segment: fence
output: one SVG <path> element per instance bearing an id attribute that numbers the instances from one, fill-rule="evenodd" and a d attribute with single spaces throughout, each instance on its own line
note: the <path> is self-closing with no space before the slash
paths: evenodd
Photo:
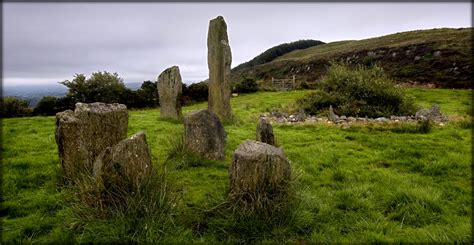
<path id="1" fill-rule="evenodd" d="M 295 75 L 293 75 L 293 77 L 289 79 L 276 79 L 272 77 L 272 85 L 273 89 L 280 91 L 286 91 L 296 89 L 297 85 L 295 77 Z"/>

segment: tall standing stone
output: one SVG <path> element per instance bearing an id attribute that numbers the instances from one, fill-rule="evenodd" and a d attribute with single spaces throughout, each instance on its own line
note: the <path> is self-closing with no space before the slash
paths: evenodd
<path id="1" fill-rule="evenodd" d="M 58 148 L 59 157 L 65 179 L 71 182 L 75 182 L 80 174 L 88 173 L 92 173 L 93 167 L 93 163 L 98 155 L 107 147 L 115 145 L 127 136 L 128 120 L 128 114 L 126 106 L 122 104 L 108 104 L 97 102 L 92 104 L 76 103 L 74 111 L 69 110 L 62 112 L 56 113 L 56 128 L 55 137 Z"/>
<path id="2" fill-rule="evenodd" d="M 222 121 L 230 118 L 232 114 L 230 102 L 231 91 L 230 86 L 230 70 L 232 58 L 227 33 L 227 26 L 222 16 L 218 16 L 217 18 L 211 20 L 209 24 L 208 39 L 207 38 L 208 53 L 209 83 L 208 109 L 216 114 Z"/>
<path id="3" fill-rule="evenodd" d="M 260 118 L 258 125 L 257 123 L 256 136 L 256 140 L 265 143 L 275 146 L 276 146 L 275 138 L 274 137 L 272 125 L 264 118 Z"/>
<path id="4" fill-rule="evenodd" d="M 184 119 L 184 142 L 185 146 L 191 153 L 208 159 L 217 160 L 223 160 L 225 157 L 226 133 L 222 124 L 216 114 L 208 110 L 201 110 L 196 112 L 192 112 L 186 115 Z"/>
<path id="5" fill-rule="evenodd" d="M 178 119 L 181 115 L 181 105 L 180 101 L 182 92 L 182 80 L 178 66 L 174 66 L 169 68 L 168 68 L 161 73 L 158 78 L 158 85 L 157 85 L 159 96 L 160 109 L 160 113 L 161 117 L 166 118 L 171 118 Z"/>
<path id="6" fill-rule="evenodd" d="M 230 195 L 238 198 L 243 196 L 248 196 L 249 201 L 257 197 L 270 197 L 275 194 L 280 193 L 284 193 L 290 181 L 291 173 L 291 168 L 289 162 L 282 149 L 261 142 L 250 140 L 245 140 L 237 149 L 234 153 L 233 159 L 229 169 L 230 185 Z"/>

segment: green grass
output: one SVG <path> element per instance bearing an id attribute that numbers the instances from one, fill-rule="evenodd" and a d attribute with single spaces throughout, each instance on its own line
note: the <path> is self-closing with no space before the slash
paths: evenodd
<path id="1" fill-rule="evenodd" d="M 291 162 L 295 188 L 292 213 L 279 223 L 265 224 L 253 219 L 240 219 L 225 208 L 226 194 L 228 186 L 228 169 L 234 149 L 246 139 L 254 139 L 257 120 L 260 114 L 273 108 L 290 107 L 298 98 L 311 91 L 271 92 L 242 95 L 231 100 L 235 119 L 224 126 L 227 132 L 226 160 L 209 162 L 178 168 L 172 164 L 166 164 L 166 179 L 178 199 L 165 227 L 153 222 L 153 216 L 143 220 L 144 224 L 138 224 L 129 217 L 118 214 L 109 218 L 91 217 L 71 190 L 58 185 L 59 162 L 54 137 L 54 117 L 13 118 L 3 120 L 3 172 L 2 239 L 6 242 L 112 242 L 117 241 L 202 242 L 440 242 L 472 242 L 471 227 L 471 169 L 472 123 L 468 121 L 467 113 L 471 106 L 471 90 L 407 89 L 424 108 L 437 102 L 453 121 L 444 126 L 435 125 L 430 133 L 422 134 L 406 130 L 404 125 L 371 124 L 354 126 L 344 129 L 337 126 L 324 124 L 304 125 L 274 125 L 274 133 Z M 129 111 L 129 135 L 145 130 L 155 167 L 162 172 L 169 152 L 183 131 L 181 122 L 160 119 L 158 109 Z M 206 102 L 183 108 L 185 113 L 207 107 Z"/>

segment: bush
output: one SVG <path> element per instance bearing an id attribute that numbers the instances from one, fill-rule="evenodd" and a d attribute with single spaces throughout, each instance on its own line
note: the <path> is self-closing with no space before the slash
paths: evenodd
<path id="1" fill-rule="evenodd" d="M 183 84 L 182 95 L 182 100 L 181 98 L 182 105 L 188 105 L 194 102 L 200 102 L 207 101 L 208 99 L 208 84 L 205 82 L 200 82 L 198 83 L 194 83 L 188 86 L 185 85 L 187 84 Z"/>
<path id="2" fill-rule="evenodd" d="M 58 103 L 59 99 L 57 97 L 51 96 L 46 96 L 42 98 L 34 109 L 33 112 L 34 115 L 43 115 L 47 116 L 54 115 L 58 112 L 59 112 L 58 107 Z"/>
<path id="3" fill-rule="evenodd" d="M 255 80 L 250 78 L 245 78 L 235 84 L 235 87 L 233 88 L 233 92 L 240 93 L 250 93 L 257 92 L 258 88 L 258 86 Z"/>
<path id="4" fill-rule="evenodd" d="M 369 68 L 358 66 L 352 69 L 341 63 L 331 62 L 331 65 L 326 76 L 319 84 L 320 90 L 301 99 L 297 102 L 300 108 L 311 114 L 321 114 L 326 112 L 331 104 L 336 114 L 349 116 L 386 117 L 393 115 L 413 115 L 417 109 L 412 99 L 404 94 L 401 88 L 395 87 L 395 83 L 387 76 L 381 68 L 375 65 Z"/>
<path id="5" fill-rule="evenodd" d="M 19 99 L 15 97 L 3 97 L 1 101 L 1 114 L 2 118 L 21 117 L 26 116 L 30 116 L 32 112 L 31 108 L 29 108 L 29 102 L 25 100 Z"/>

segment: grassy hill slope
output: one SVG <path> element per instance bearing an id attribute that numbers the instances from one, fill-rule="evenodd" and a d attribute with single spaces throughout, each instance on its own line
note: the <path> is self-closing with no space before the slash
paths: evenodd
<path id="1" fill-rule="evenodd" d="M 341 41 L 324 44 L 309 48 L 290 52 L 264 64 L 232 72 L 232 80 L 237 80 L 241 77 L 245 77 L 268 81 L 273 77 L 282 78 L 296 76 L 298 80 L 313 83 L 317 81 L 325 74 L 329 60 L 343 61 L 352 64 L 358 64 L 369 65 L 377 63 L 385 69 L 389 75 L 401 82 L 408 82 L 431 83 L 438 87 L 451 88 L 472 88 L 472 57 L 471 53 L 472 39 L 472 28 L 463 28 L 457 29 L 443 28 L 441 29 L 419 30 L 399 33 L 370 39 Z"/>
<path id="2" fill-rule="evenodd" d="M 172 164 L 166 164 L 166 179 L 178 197 L 174 212 L 167 214 L 172 221 L 165 228 L 156 223 L 154 217 L 144 220 L 130 220 L 119 215 L 110 218 L 94 216 L 90 209 L 84 208 L 71 191 L 58 185 L 59 160 L 54 135 L 55 117 L 38 117 L 3 119 L 2 166 L 3 170 L 2 195 L 2 240 L 8 243 L 20 242 L 59 243 L 72 242 L 127 242 L 168 243 L 201 242 L 205 243 L 224 242 L 314 243 L 319 242 L 450 242 L 467 243 L 472 241 L 471 224 L 471 167 L 472 124 L 466 115 L 471 106 L 471 90 L 407 89 L 408 93 L 414 95 L 420 104 L 427 107 L 434 103 L 440 104 L 441 110 L 449 115 L 452 121 L 444 126 L 435 126 L 430 134 L 422 134 L 411 131 L 409 125 L 382 125 L 378 124 L 358 125 L 346 128 L 324 123 L 301 125 L 274 125 L 274 134 L 290 160 L 297 187 L 294 212 L 291 219 L 266 231 L 260 225 L 239 222 L 231 215 L 229 210 L 216 208 L 225 201 L 228 184 L 228 169 L 234 149 L 246 139 L 255 139 L 256 123 L 260 114 L 266 111 L 287 106 L 310 91 L 274 92 L 263 92 L 235 97 L 230 101 L 237 120 L 225 125 L 227 135 L 226 160 L 178 168 Z M 141 130 L 145 131 L 156 169 L 163 169 L 169 151 L 174 147 L 172 143 L 183 133 L 183 125 L 179 122 L 159 119 L 159 109 L 129 111 L 129 136 Z M 206 102 L 184 108 L 184 113 L 208 107 Z"/>

